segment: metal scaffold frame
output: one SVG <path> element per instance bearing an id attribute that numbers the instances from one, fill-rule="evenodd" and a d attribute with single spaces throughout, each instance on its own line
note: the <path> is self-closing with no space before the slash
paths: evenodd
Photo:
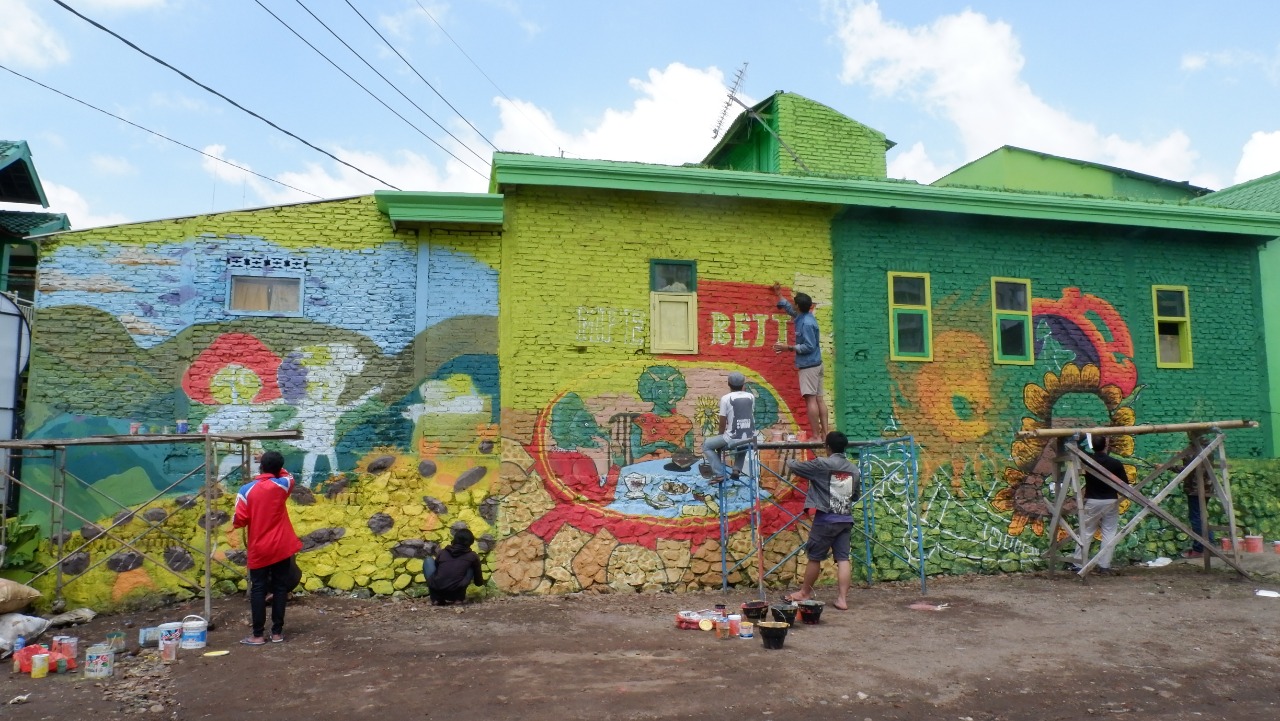
<path id="1" fill-rule="evenodd" d="M 266 440 L 295 440 L 302 437 L 299 430 L 242 433 L 121 435 L 0 441 L 0 447 L 25 460 L 50 460 L 52 471 L 47 493 L 11 473 L 9 468 L 0 469 L 0 517 L 7 519 L 17 510 L 10 507 L 13 488 L 20 493 L 29 493 L 50 504 L 49 538 L 56 542 L 53 562 L 36 573 L 32 580 L 52 572 L 56 575 L 53 608 L 57 612 L 65 608 L 63 589 L 91 570 L 106 562 L 108 558 L 99 559 L 79 574 L 68 579 L 63 575 L 63 561 L 92 542 L 88 539 L 74 548 L 68 548 L 67 514 L 79 520 L 78 528 L 98 521 L 85 517 L 68 507 L 66 500 L 69 480 L 126 512 L 131 506 L 145 506 L 168 494 L 191 478 L 201 476 L 205 479 L 201 490 L 206 520 L 212 517 L 213 501 L 227 478 L 238 470 L 245 479 L 249 478 L 253 443 Z M 69 448 L 133 445 L 184 444 L 202 443 L 204 447 L 203 463 L 155 493 L 142 503 L 124 504 L 90 483 L 67 470 L 67 453 Z M 118 517 L 94 538 L 109 538 L 177 577 L 184 585 L 202 588 L 206 621 L 210 619 L 212 608 L 212 564 L 216 562 L 242 576 L 245 570 L 214 557 L 213 522 L 204 522 L 204 548 L 197 548 L 164 527 L 173 514 L 160 521 L 152 521 L 139 517 L 148 527 L 126 539 L 115 530 L 131 521 L 132 517 Z M 156 559 L 137 546 L 140 540 L 153 533 L 169 538 L 178 548 L 203 556 L 203 579 L 197 579 L 174 570 L 162 559 Z M 218 472 L 220 455 L 240 457 L 240 463 L 221 477 Z M 6 543 L 7 526 L 0 522 L 0 544 Z"/>
<path id="2" fill-rule="evenodd" d="M 1050 547 L 1046 552 L 1050 574 L 1054 573 L 1061 562 L 1057 549 L 1067 537 L 1079 546 L 1084 530 L 1077 512 L 1077 526 L 1070 525 L 1065 518 L 1068 498 L 1076 498 L 1078 509 L 1084 496 L 1084 473 L 1092 475 L 1117 491 L 1119 496 L 1139 506 L 1140 510 L 1118 530 L 1111 542 L 1100 546 L 1096 554 L 1082 558 L 1077 575 L 1083 578 L 1098 565 L 1100 557 L 1135 531 L 1146 516 L 1154 515 L 1204 546 L 1204 569 L 1209 570 L 1211 556 L 1216 556 L 1246 578 L 1250 575 L 1239 564 L 1237 534 L 1223 430 L 1257 427 L 1257 422 L 1248 420 L 1225 421 L 1136 426 L 1042 429 L 1018 432 L 1020 438 L 1045 438 L 1060 445 L 1051 482 L 1054 492 Z M 1132 485 L 1110 473 L 1078 445 L 1087 435 L 1106 436 L 1151 434 L 1156 433 L 1187 433 L 1188 443 Z M 1194 477 L 1201 510 L 1201 527 L 1195 530 L 1160 506 L 1188 477 Z M 1208 540 L 1207 493 L 1219 501 L 1227 519 L 1232 548 L 1231 556 Z M 1176 469 L 1174 477 L 1166 482 L 1159 481 L 1159 476 Z M 1149 496 L 1142 490 L 1153 483 L 1156 492 Z"/>
<path id="3" fill-rule="evenodd" d="M 854 526 L 851 541 L 851 559 L 856 559 L 860 577 L 869 585 L 873 583 L 875 551 L 882 550 L 901 561 L 919 575 L 922 595 L 927 592 L 924 555 L 924 532 L 919 518 L 921 501 L 918 479 L 917 447 L 912 436 L 859 441 L 851 441 L 845 455 L 856 454 L 860 472 L 861 498 L 855 505 L 861 509 L 861 523 Z M 808 531 L 812 524 L 803 512 L 796 514 L 777 501 L 776 495 L 761 493 L 761 479 L 768 478 L 782 488 L 803 496 L 805 489 L 790 480 L 785 467 L 791 457 L 823 449 L 821 442 L 753 442 L 739 448 L 747 453 L 741 476 L 736 480 L 726 479 L 719 486 L 719 508 L 722 590 L 728 590 L 730 576 L 754 561 L 760 598 L 765 599 L 765 579 L 805 550 L 804 542 L 786 551 L 776 563 L 766 569 L 763 549 L 787 530 Z M 744 487 L 750 502 L 748 514 L 752 549 L 731 564 L 729 557 L 729 489 L 735 484 Z M 878 501 L 890 497 L 901 500 L 905 530 L 903 548 L 913 550 L 911 556 L 878 539 L 876 533 Z M 763 510 L 766 503 L 785 515 L 784 523 L 765 537 L 763 531 Z M 777 470 L 760 461 L 761 451 L 777 451 L 782 460 Z M 853 551 L 860 544 L 861 555 Z"/>

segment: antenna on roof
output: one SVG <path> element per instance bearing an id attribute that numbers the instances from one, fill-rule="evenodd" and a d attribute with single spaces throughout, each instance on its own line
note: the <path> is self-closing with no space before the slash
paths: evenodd
<path id="1" fill-rule="evenodd" d="M 728 111 L 736 100 L 736 96 L 742 86 L 749 62 L 744 62 L 735 75 L 734 81 L 723 107 L 717 123 L 712 135 L 713 139 L 718 138 Z"/>

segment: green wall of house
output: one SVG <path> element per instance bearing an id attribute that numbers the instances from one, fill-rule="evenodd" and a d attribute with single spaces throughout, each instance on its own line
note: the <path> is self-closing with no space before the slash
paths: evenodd
<path id="1" fill-rule="evenodd" d="M 1270 381 L 1269 396 L 1269 412 L 1272 449 L 1280 449 L 1280 422 L 1275 422 L 1280 411 L 1280 241 L 1272 241 L 1259 254 L 1261 295 L 1264 319 L 1264 333 Z"/>
<path id="2" fill-rule="evenodd" d="M 1042 458 L 1043 444 L 1014 440 L 1017 430 L 1062 422 L 1118 425 L 1261 417 L 1259 391 L 1267 384 L 1262 335 L 1255 321 L 1261 315 L 1256 248 L 1221 237 L 1138 236 L 1121 228 L 983 220 L 944 214 L 848 214 L 833 225 L 838 426 L 855 437 L 912 434 L 920 445 L 920 478 L 930 571 L 958 571 L 997 567 L 1008 570 L 1031 564 L 1048 543 L 1042 532 L 1048 516 L 1042 482 L 1050 467 Z M 931 284 L 932 362 L 889 361 L 888 272 L 929 273 Z M 997 365 L 992 356 L 991 277 L 1023 278 L 1031 282 L 1034 365 Z M 1195 367 L 1183 369 L 1156 368 L 1152 299 L 1152 284 L 1188 286 Z M 1176 554 L 1186 541 L 1150 518 L 1121 548 L 1121 557 Z M 1132 464 L 1132 481 L 1163 453 L 1185 445 L 1185 437 L 1151 435 L 1121 441 L 1121 452 Z M 1270 427 L 1228 432 L 1228 452 L 1238 459 L 1272 454 Z"/>
<path id="3" fill-rule="evenodd" d="M 1196 197 L 1197 191 L 1183 184 L 1165 182 L 1140 174 L 1127 174 L 1124 170 L 1107 168 L 1013 147 L 1003 147 L 936 180 L 932 185 L 984 187 L 1117 198 L 1175 201 Z"/>

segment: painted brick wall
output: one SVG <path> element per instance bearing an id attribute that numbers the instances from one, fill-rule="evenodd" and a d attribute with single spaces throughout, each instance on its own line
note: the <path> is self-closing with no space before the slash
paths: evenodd
<path id="1" fill-rule="evenodd" d="M 487 501 L 498 463 L 497 277 L 500 235 L 491 229 L 393 230 L 370 197 L 357 198 L 96 229 L 61 235 L 46 244 L 42 257 L 27 420 L 28 437 L 70 437 L 128 433 L 132 422 L 158 433 L 182 418 L 220 432 L 300 429 L 302 439 L 263 445 L 282 452 L 300 482 L 290 512 L 308 547 L 300 557 L 306 588 L 382 594 L 422 591 L 421 560 L 434 546 L 448 544 L 451 528 L 467 525 L 488 549 L 497 505 Z M 68 453 L 68 469 L 102 493 L 73 484 L 65 539 L 80 557 L 64 568 L 72 579 L 67 598 L 101 607 L 176 588 L 174 576 L 129 554 L 93 531 L 122 512 L 101 495 L 115 497 L 140 516 L 168 518 L 175 535 L 203 548 L 203 511 L 174 496 L 197 490 L 205 475 L 199 472 L 167 498 L 146 500 L 202 462 L 203 444 L 82 448 Z M 296 317 L 262 317 L 228 312 L 229 277 L 233 274 L 303 276 L 304 310 Z M 239 477 L 233 455 L 218 465 L 225 489 L 213 521 L 221 538 Z M 236 587 L 243 558 L 233 537 L 223 545 L 215 572 L 225 591 Z M 171 568 L 203 565 L 167 538 L 155 536 L 147 549 Z M 52 483 L 49 463 L 26 463 L 23 480 L 43 488 Z M 27 493 L 22 507 L 41 524 L 49 520 L 49 506 Z M 105 555 L 113 560 L 90 571 L 87 566 Z"/>
<path id="2" fill-rule="evenodd" d="M 1265 370 L 1256 286 L 1257 258 L 1255 247 L 1216 237 L 1136 235 L 1119 228 L 1080 228 L 1049 224 L 967 220 L 941 216 L 845 217 L 834 230 L 839 369 L 837 386 L 840 426 L 856 435 L 914 435 L 919 444 L 930 571 L 1011 570 L 1030 564 L 1046 544 L 1040 480 L 1047 468 L 1036 463 L 1042 446 L 1014 442 L 1014 433 L 1028 423 L 1044 425 L 1056 419 L 1089 419 L 1100 424 L 1158 423 L 1259 417 Z M 888 271 L 929 272 L 932 294 L 934 361 L 921 363 L 889 361 Z M 1035 366 L 996 365 L 992 359 L 991 277 L 1029 278 L 1033 295 Z M 1156 368 L 1151 285 L 1188 285 L 1195 365 L 1191 370 Z M 1140 534 L 1121 547 L 1121 558 L 1174 554 L 1186 544 L 1176 533 L 1149 519 Z M 1266 428 L 1228 432 L 1228 450 L 1233 456 L 1252 457 L 1270 454 Z M 1150 461 L 1185 444 L 1185 437 L 1139 435 L 1124 455 Z M 1148 467 L 1135 459 L 1134 471 Z"/>
<path id="3" fill-rule="evenodd" d="M 778 96 L 776 106 L 778 132 L 813 173 L 846 176 L 886 177 L 886 148 L 884 135 L 845 116 L 831 108 L 798 95 L 785 93 Z M 793 174 L 805 172 L 785 150 L 780 148 L 778 152 L 779 172 Z"/>
<path id="4" fill-rule="evenodd" d="M 560 189 L 519 188 L 508 192 L 502 266 L 503 466 L 498 494 L 502 499 L 497 579 L 500 587 L 511 592 L 561 592 L 606 585 L 621 589 L 685 589 L 720 584 L 717 491 L 693 470 L 680 467 L 680 451 L 697 453 L 716 417 L 717 403 L 730 370 L 743 370 L 757 392 L 757 424 L 767 431 L 795 432 L 803 413 L 791 357 L 771 351 L 781 332 L 790 335 L 790 319 L 776 310 L 769 286 L 777 280 L 791 291 L 806 291 L 819 302 L 818 318 L 830 338 L 829 208 L 732 199 Z M 697 356 L 649 354 L 650 259 L 696 259 L 700 347 Z M 740 500 L 732 500 L 730 556 L 740 558 L 751 541 Z M 789 531 L 769 553 L 777 561 L 785 544 L 794 549 L 799 537 Z M 794 577 L 795 561 L 784 569 L 784 579 Z"/>

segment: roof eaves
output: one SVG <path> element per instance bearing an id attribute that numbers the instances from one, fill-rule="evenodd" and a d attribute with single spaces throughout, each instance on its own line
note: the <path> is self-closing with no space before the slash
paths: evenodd
<path id="1" fill-rule="evenodd" d="M 999 191 L 874 180 L 835 179 L 609 161 L 592 161 L 499 153 L 494 155 L 495 185 L 538 185 L 750 198 L 1014 218 L 1175 229 L 1272 237 L 1280 237 L 1280 213 L 1231 210 L 1195 205 Z"/>
<path id="2" fill-rule="evenodd" d="M 502 225 L 503 221 L 503 196 L 498 194 L 452 193 L 394 191 L 375 191 L 374 196 L 379 211 L 387 215 L 395 229 L 405 226 L 452 224 Z"/>

